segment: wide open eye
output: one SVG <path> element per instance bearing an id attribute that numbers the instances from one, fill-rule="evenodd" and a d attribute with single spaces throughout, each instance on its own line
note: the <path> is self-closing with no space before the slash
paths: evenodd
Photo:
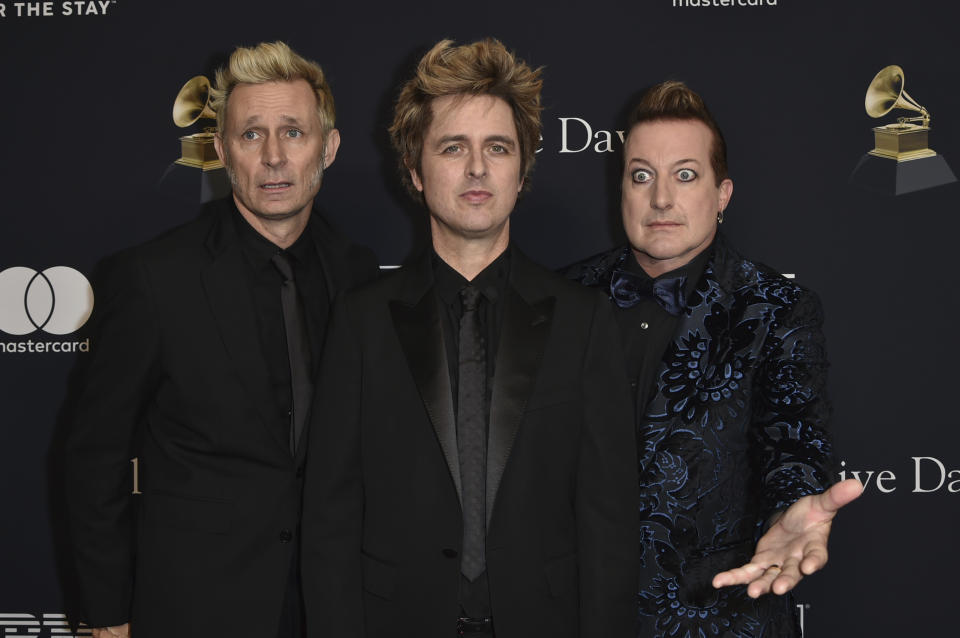
<path id="1" fill-rule="evenodd" d="M 653 173 L 646 169 L 636 169 L 631 172 L 631 177 L 634 183 L 642 184 L 647 183 L 653 180 Z"/>
<path id="2" fill-rule="evenodd" d="M 681 168 L 677 173 L 677 178 L 682 182 L 689 182 L 695 180 L 697 177 L 697 173 L 693 170 L 689 168 Z"/>

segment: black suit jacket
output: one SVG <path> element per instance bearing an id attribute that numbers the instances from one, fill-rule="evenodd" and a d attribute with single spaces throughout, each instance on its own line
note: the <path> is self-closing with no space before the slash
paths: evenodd
<path id="1" fill-rule="evenodd" d="M 276 400 L 271 391 L 238 236 L 231 215 L 238 214 L 228 199 L 210 204 L 198 219 L 113 259 L 95 285 L 97 297 L 89 362 L 68 436 L 65 457 L 70 531 L 81 584 L 85 621 L 96 627 L 132 621 L 135 636 L 276 636 L 298 523 L 304 446 L 295 460 L 277 422 Z M 318 216 L 310 223 L 330 292 L 341 291 L 376 274 L 373 255 L 338 238 Z M 139 517 L 135 516 L 130 469 L 132 456 L 139 457 Z"/>
<path id="2" fill-rule="evenodd" d="M 447 638 L 454 635 L 458 606 L 462 520 L 455 422 L 440 314 L 428 257 L 348 296 L 337 305 L 328 335 L 310 444 L 303 522 L 303 578 L 309 636 Z M 533 264 L 515 250 L 492 386 L 487 469 L 487 571 L 497 638 L 528 638 L 532 636 L 611 638 L 631 635 L 635 618 L 636 540 L 636 458 L 628 392 L 616 344 L 616 327 L 606 300 Z"/>

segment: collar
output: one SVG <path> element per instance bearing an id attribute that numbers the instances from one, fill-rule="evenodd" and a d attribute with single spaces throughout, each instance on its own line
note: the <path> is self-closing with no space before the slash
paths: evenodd
<path id="1" fill-rule="evenodd" d="M 469 285 L 473 285 L 479 288 L 484 297 L 489 301 L 494 303 L 504 295 L 509 280 L 511 259 L 511 250 L 510 246 L 485 268 L 471 281 L 467 280 L 434 252 L 431 255 L 431 261 L 437 293 L 445 304 L 452 304 L 459 299 L 460 290 Z"/>
<path id="2" fill-rule="evenodd" d="M 313 215 L 312 213 L 303 231 L 293 244 L 286 249 L 282 249 L 258 232 L 240 213 L 231 197 L 232 216 L 244 253 L 256 269 L 274 268 L 270 260 L 276 253 L 285 252 L 291 256 L 296 264 L 304 264 L 309 260 L 311 250 L 315 251 L 315 246 L 312 236 Z"/>

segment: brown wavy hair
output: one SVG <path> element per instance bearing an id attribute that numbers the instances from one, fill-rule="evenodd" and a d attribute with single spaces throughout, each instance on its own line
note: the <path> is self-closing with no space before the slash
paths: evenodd
<path id="1" fill-rule="evenodd" d="M 529 184 L 528 178 L 533 166 L 541 132 L 541 110 L 542 68 L 533 69 L 509 51 L 496 39 L 488 38 L 468 45 L 454 46 L 453 40 L 442 40 L 421 58 L 414 76 L 402 87 L 394 109 L 394 118 L 389 130 L 392 144 L 398 155 L 400 172 L 405 185 L 415 198 L 422 200 L 409 175 L 409 168 L 420 172 L 424 138 L 433 118 L 431 103 L 436 98 L 454 95 L 472 96 L 487 95 L 503 99 L 512 109 L 520 148 L 521 172 L 525 187 Z"/>

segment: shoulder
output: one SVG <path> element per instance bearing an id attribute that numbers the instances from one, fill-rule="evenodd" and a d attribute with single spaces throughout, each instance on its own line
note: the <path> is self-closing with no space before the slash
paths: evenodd
<path id="1" fill-rule="evenodd" d="M 352 284 L 358 285 L 371 280 L 375 278 L 379 272 L 377 259 L 373 251 L 367 247 L 354 242 L 341 232 L 319 213 L 315 210 L 312 217 L 311 224 L 314 240 L 323 252 L 330 258 L 337 261 L 349 274 Z"/>
<path id="2" fill-rule="evenodd" d="M 737 259 L 731 261 L 729 265 L 735 269 L 735 277 L 737 284 L 732 292 L 744 305 L 762 304 L 773 307 L 773 313 L 782 325 L 792 325 L 799 323 L 820 323 L 822 319 L 822 307 L 818 296 L 815 292 L 791 278 L 785 276 L 777 270 L 763 263 L 747 259 L 737 255 Z"/>
<path id="3" fill-rule="evenodd" d="M 150 239 L 123 252 L 131 258 L 147 263 L 157 263 L 168 265 L 180 263 L 202 253 L 211 233 L 229 220 L 229 213 L 221 199 L 204 205 L 194 219 L 169 229 Z"/>
<path id="4" fill-rule="evenodd" d="M 111 253 L 99 261 L 94 270 L 93 277 L 101 286 L 129 285 L 141 279 L 144 272 L 150 270 L 159 273 L 170 273 L 182 271 L 188 264 L 195 264 L 204 251 L 204 244 L 217 220 L 217 207 L 215 203 L 204 206 L 197 217 L 185 223 L 173 227 L 152 238 L 130 247 Z"/>
<path id="5" fill-rule="evenodd" d="M 620 246 L 597 254 L 562 268 L 557 272 L 563 277 L 583 285 L 593 287 L 606 287 L 609 283 L 612 271 L 622 264 L 627 254 L 627 246 Z"/>
<path id="6" fill-rule="evenodd" d="M 596 319 L 598 313 L 609 313 L 610 306 L 605 290 L 594 286 L 585 286 L 579 280 L 565 277 L 530 260 L 517 251 L 511 277 L 515 289 L 528 303 L 535 304 L 546 298 L 552 298 L 554 317 L 565 324 L 570 321 L 586 330 Z"/>

